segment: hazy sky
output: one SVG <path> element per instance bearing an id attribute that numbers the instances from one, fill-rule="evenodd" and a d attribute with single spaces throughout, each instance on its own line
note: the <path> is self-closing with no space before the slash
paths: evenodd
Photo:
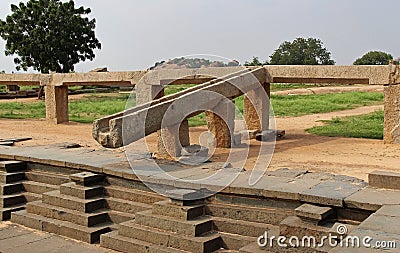
<path id="1" fill-rule="evenodd" d="M 400 57 L 400 35 L 398 31 L 400 0 L 245 0 L 155 0 L 151 1 L 127 0 L 75 0 L 78 6 L 83 5 L 92 9 L 92 15 L 97 21 L 96 34 L 102 44 L 102 49 L 96 53 L 94 62 L 87 61 L 76 66 L 77 72 L 83 72 L 94 68 L 107 66 L 110 71 L 117 71 L 146 69 L 157 61 L 181 56 L 197 54 L 210 54 L 238 60 L 242 63 L 256 55 L 262 60 L 268 59 L 281 42 L 299 37 L 315 37 L 321 39 L 338 65 L 350 65 L 354 60 L 370 50 L 380 50 L 391 53 L 395 57 Z M 0 37 L 0 70 L 16 71 L 11 57 L 4 57 L 4 42 Z M 10 0 L 0 0 L 0 18 L 4 19 L 10 12 L 10 4 L 21 2 Z"/>

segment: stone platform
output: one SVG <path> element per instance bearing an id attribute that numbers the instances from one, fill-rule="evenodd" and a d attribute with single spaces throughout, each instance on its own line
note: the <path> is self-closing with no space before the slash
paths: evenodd
<path id="1" fill-rule="evenodd" d="M 399 174 L 377 171 L 370 174 L 370 184 L 358 179 L 346 176 L 287 169 L 269 171 L 253 186 L 248 185 L 250 172 L 229 168 L 219 163 L 206 163 L 200 166 L 191 167 L 169 162 L 158 162 L 160 166 L 175 178 L 170 178 L 146 165 L 152 158 L 147 154 L 138 154 L 130 157 L 135 173 L 131 168 L 123 152 L 114 150 L 96 150 L 81 148 L 68 148 L 72 145 L 61 145 L 29 147 L 0 147 L 0 169 L 2 209 L 4 221 L 11 216 L 11 221 L 39 230 L 65 236 L 89 243 L 100 243 L 100 246 L 124 252 L 332 252 L 400 252 L 399 214 L 400 206 Z M 346 236 L 371 236 L 373 241 L 390 240 L 398 242 L 397 249 L 363 249 L 357 249 L 325 247 L 316 249 L 300 248 L 259 247 L 256 240 L 267 230 L 273 236 L 295 236 L 314 235 L 320 237 L 333 233 L 341 225 L 347 226 Z M 217 193 L 203 198 L 198 202 L 180 200 L 179 196 L 194 190 L 221 187 L 232 173 L 239 173 L 238 177 L 229 185 Z M 171 195 L 173 199 L 154 193 L 141 180 L 156 185 L 161 185 L 170 191 L 178 191 Z M 204 177 L 217 172 L 220 177 L 204 183 L 189 184 L 183 180 L 192 177 Z"/>

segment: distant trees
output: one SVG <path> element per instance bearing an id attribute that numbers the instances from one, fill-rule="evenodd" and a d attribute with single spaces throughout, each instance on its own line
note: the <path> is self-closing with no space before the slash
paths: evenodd
<path id="1" fill-rule="evenodd" d="M 353 64 L 356 65 L 385 65 L 389 64 L 390 60 L 393 60 L 393 56 L 390 54 L 380 51 L 370 51 L 365 54 L 360 58 L 356 59 Z"/>
<path id="2" fill-rule="evenodd" d="M 331 59 L 331 54 L 323 45 L 322 41 L 318 39 L 314 38 L 296 38 L 293 42 L 285 41 L 275 51 L 270 57 L 270 64 L 273 65 L 334 65 L 335 61 Z"/>
<path id="3" fill-rule="evenodd" d="M 253 56 L 253 57 L 252 61 L 248 62 L 246 61 L 244 64 L 244 66 L 258 66 L 267 65 L 268 63 L 267 61 L 263 63 L 261 62 L 260 62 L 258 57 Z"/>
<path id="4" fill-rule="evenodd" d="M 248 66 L 275 65 L 334 65 L 335 61 L 331 59 L 331 53 L 324 47 L 322 42 L 320 39 L 312 38 L 304 39 L 306 38 L 298 38 L 291 42 L 285 40 L 274 52 L 270 57 L 270 61 L 261 62 L 258 57 L 253 57 L 252 61 L 247 62 L 243 65 Z"/>
<path id="5" fill-rule="evenodd" d="M 95 58 L 94 49 L 101 49 L 101 44 L 95 36 L 95 19 L 90 19 L 86 16 L 91 13 L 90 8 L 79 7 L 75 9 L 75 4 L 73 0 L 65 2 L 58 0 L 29 0 L 26 4 L 22 2 L 17 5 L 12 4 L 11 7 L 12 14 L 6 17 L 5 21 L 0 20 L 0 36 L 6 41 L 5 52 L 6 55 L 18 55 L 14 59 L 17 70 L 22 69 L 26 70 L 30 67 L 43 73 L 56 72 L 68 73 L 74 70 L 74 65 L 87 59 L 92 60 Z"/>

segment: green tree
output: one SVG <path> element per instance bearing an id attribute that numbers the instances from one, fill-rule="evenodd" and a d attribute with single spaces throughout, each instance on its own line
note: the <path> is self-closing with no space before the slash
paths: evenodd
<path id="1" fill-rule="evenodd" d="M 74 70 L 74 65 L 82 61 L 88 60 L 93 60 L 95 56 L 94 49 L 101 49 L 101 44 L 95 36 L 95 19 L 90 19 L 86 16 L 91 13 L 90 8 L 79 7 L 75 9 L 75 4 L 73 0 L 64 3 L 59 0 L 30 0 L 25 4 L 21 2 L 18 6 L 13 4 L 11 6 L 12 14 L 6 17 L 5 21 L 0 20 L 0 35 L 6 42 L 5 55 L 18 55 L 14 59 L 17 70 L 21 69 L 26 70 L 30 67 L 43 73 L 55 72 L 62 73 L 67 73 Z"/>
<path id="2" fill-rule="evenodd" d="M 303 38 L 298 38 L 293 41 L 294 42 L 284 41 L 274 52 L 270 57 L 270 64 L 275 65 L 334 65 L 335 61 L 331 59 L 331 54 L 323 45 L 322 41 L 318 39 L 312 38 L 305 39 Z"/>
<path id="3" fill-rule="evenodd" d="M 370 51 L 362 56 L 362 57 L 355 60 L 354 65 L 385 65 L 389 64 L 390 60 L 393 60 L 393 56 L 390 54 L 380 51 Z"/>
<path id="4" fill-rule="evenodd" d="M 253 57 L 252 61 L 248 62 L 246 61 L 244 65 L 245 66 L 257 66 L 268 65 L 268 62 L 267 61 L 263 63 L 261 62 L 260 61 L 258 57 L 253 56 Z"/>

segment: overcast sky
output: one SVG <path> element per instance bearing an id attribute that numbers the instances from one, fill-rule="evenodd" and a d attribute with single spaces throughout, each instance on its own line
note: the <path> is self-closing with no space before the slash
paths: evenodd
<path id="1" fill-rule="evenodd" d="M 338 65 L 350 65 L 354 60 L 370 50 L 379 50 L 391 53 L 395 57 L 400 57 L 400 35 L 398 31 L 400 0 L 245 0 L 155 0 L 151 1 L 127 0 L 75 0 L 78 6 L 90 7 L 92 11 L 91 16 L 96 18 L 97 22 L 96 34 L 102 44 L 102 49 L 97 51 L 95 60 L 81 63 L 76 66 L 76 71 L 83 72 L 94 68 L 107 66 L 110 71 L 120 71 L 145 69 L 151 66 L 157 61 L 193 54 L 210 54 L 238 60 L 242 63 L 256 56 L 265 61 L 284 40 L 291 41 L 298 37 L 313 37 L 321 39 Z M 7 72 L 16 71 L 11 57 L 4 57 L 4 42 L 0 37 L 0 69 Z M 21 2 L 10 0 L 0 0 L 0 18 L 4 20 L 10 12 L 10 4 Z"/>

